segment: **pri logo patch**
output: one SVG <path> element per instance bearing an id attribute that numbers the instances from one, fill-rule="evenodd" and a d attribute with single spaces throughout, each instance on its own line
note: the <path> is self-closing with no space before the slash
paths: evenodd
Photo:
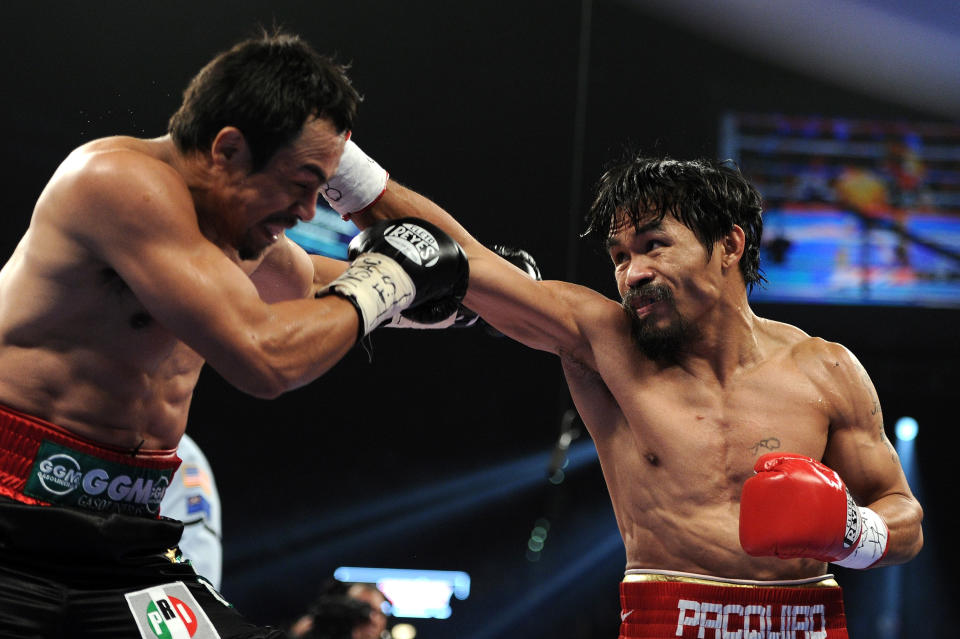
<path id="1" fill-rule="evenodd" d="M 143 639 L 219 639 L 219 634 L 182 581 L 125 594 L 126 600 Z"/>

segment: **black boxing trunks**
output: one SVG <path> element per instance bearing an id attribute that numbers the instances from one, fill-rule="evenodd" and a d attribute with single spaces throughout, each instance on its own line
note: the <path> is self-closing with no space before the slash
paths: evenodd
<path id="1" fill-rule="evenodd" d="M 841 589 L 831 575 L 804 580 L 771 582 L 767 581 L 727 580 L 693 574 L 664 571 L 629 570 L 621 584 L 621 616 L 620 639 L 640 639 L 713 638 L 738 637 L 745 639 L 848 639 Z"/>
<path id="2" fill-rule="evenodd" d="M 177 548 L 184 524 L 157 515 L 157 505 L 179 461 L 174 451 L 134 451 L 109 448 L 77 437 L 60 427 L 0 406 L 0 636 L 4 639 L 35 639 L 41 637 L 139 638 L 244 639 L 284 637 L 281 631 L 250 624 L 181 558 Z"/>

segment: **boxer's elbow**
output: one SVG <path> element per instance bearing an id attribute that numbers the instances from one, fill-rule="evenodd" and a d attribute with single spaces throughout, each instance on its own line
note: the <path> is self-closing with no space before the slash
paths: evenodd
<path id="1" fill-rule="evenodd" d="M 245 343 L 236 346 L 235 350 L 219 365 L 214 365 L 215 370 L 230 384 L 246 394 L 262 399 L 274 399 L 302 384 L 302 375 L 297 375 L 291 366 L 288 357 L 284 357 L 267 341 L 251 336 Z"/>
<path id="2" fill-rule="evenodd" d="M 887 519 L 889 539 L 886 556 L 877 565 L 881 566 L 903 564 L 915 558 L 923 548 L 924 540 L 922 527 L 923 509 L 919 502 L 911 495 L 898 495 L 891 497 L 897 505 L 896 510 L 890 512 Z"/>
<path id="3" fill-rule="evenodd" d="M 910 516 L 909 531 L 903 554 L 905 557 L 904 561 L 907 561 L 917 556 L 923 547 L 924 543 L 924 539 L 922 527 L 923 513 L 922 507 L 917 500 L 911 499 L 911 508 L 912 512 Z"/>
<path id="4" fill-rule="evenodd" d="M 251 365 L 234 369 L 225 374 L 221 372 L 225 379 L 233 386 L 244 393 L 260 399 L 275 399 L 296 386 L 283 376 L 282 371 L 268 366 L 251 364 Z"/>
<path id="5" fill-rule="evenodd" d="M 244 388 L 240 388 L 243 392 L 259 399 L 273 400 L 277 398 L 288 391 L 293 389 L 294 386 L 283 383 L 283 380 L 262 378 Z"/>

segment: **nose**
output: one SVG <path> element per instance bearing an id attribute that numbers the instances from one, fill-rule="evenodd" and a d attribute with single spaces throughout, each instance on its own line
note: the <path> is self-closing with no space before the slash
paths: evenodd
<path id="1" fill-rule="evenodd" d="M 304 196 L 294 204 L 294 214 L 300 219 L 304 221 L 309 221 L 315 217 L 317 203 L 319 195 L 319 190 L 314 190 Z"/>
<path id="2" fill-rule="evenodd" d="M 634 288 L 649 283 L 654 279 L 655 274 L 650 266 L 650 261 L 641 255 L 632 255 L 626 273 L 625 283 L 628 288 Z"/>

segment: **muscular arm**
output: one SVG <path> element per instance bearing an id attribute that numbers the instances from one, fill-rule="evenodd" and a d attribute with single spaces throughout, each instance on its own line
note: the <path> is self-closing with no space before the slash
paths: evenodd
<path id="1" fill-rule="evenodd" d="M 469 288 L 463 303 L 500 331 L 528 346 L 546 351 L 571 356 L 594 370 L 596 366 L 589 344 L 590 322 L 586 321 L 586 312 L 595 312 L 598 306 L 609 311 L 608 304 L 615 304 L 592 290 L 565 282 L 553 281 L 536 282 L 516 267 L 481 244 L 449 214 L 430 200 L 390 180 L 384 193 L 372 207 L 352 218 L 361 229 L 379 220 L 411 216 L 425 219 L 435 224 L 460 243 L 469 258 L 470 270 Z"/>
<path id="2" fill-rule="evenodd" d="M 821 364 L 824 368 L 825 391 L 831 408 L 831 429 L 823 462 L 837 471 L 859 503 L 877 512 L 888 526 L 890 535 L 886 557 L 877 565 L 891 565 L 906 562 L 918 553 L 923 543 L 921 523 L 923 510 L 911 491 L 894 447 L 886 436 L 877 393 L 865 369 L 851 352 L 837 344 L 827 344 L 825 358 Z"/>
<path id="3" fill-rule="evenodd" d="M 308 253 L 290 239 L 284 237 L 279 241 L 277 246 L 270 250 L 258 267 L 250 276 L 263 300 L 269 303 L 313 297 L 317 291 L 332 281 L 346 270 L 348 263 L 344 261 Z"/>
<path id="4" fill-rule="evenodd" d="M 164 164 L 137 153 L 121 151 L 90 158 L 78 166 L 67 166 L 59 179 L 63 182 L 49 194 L 50 215 L 62 216 L 56 222 L 66 234 L 118 273 L 150 314 L 178 338 L 201 355 L 232 384 L 253 395 L 271 397 L 311 381 L 333 366 L 353 346 L 357 333 L 357 315 L 350 302 L 334 296 L 266 304 L 248 275 L 200 232 L 191 196 L 177 174 Z"/>

